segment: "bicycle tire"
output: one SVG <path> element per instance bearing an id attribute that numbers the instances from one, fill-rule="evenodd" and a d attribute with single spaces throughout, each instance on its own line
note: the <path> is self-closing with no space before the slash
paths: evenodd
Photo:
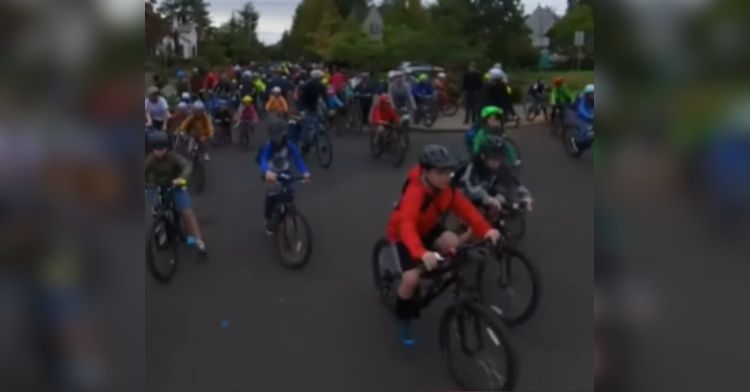
<path id="1" fill-rule="evenodd" d="M 192 160 L 192 171 L 190 184 L 194 192 L 201 194 L 205 189 L 206 181 L 205 168 L 200 155 Z"/>
<path id="2" fill-rule="evenodd" d="M 526 225 L 525 214 L 518 212 L 512 212 L 510 215 L 504 218 L 504 230 L 507 238 L 514 246 L 520 244 L 524 237 L 526 232 Z"/>
<path id="3" fill-rule="evenodd" d="M 457 114 L 459 107 L 457 102 L 453 100 L 449 100 L 448 102 L 443 104 L 440 111 L 443 116 L 447 117 L 451 117 Z"/>
<path id="4" fill-rule="evenodd" d="M 332 165 L 333 159 L 333 147 L 331 139 L 326 132 L 321 131 L 318 135 L 315 142 L 316 154 L 319 163 L 322 168 L 327 169 Z"/>
<path id="5" fill-rule="evenodd" d="M 371 157 L 377 159 L 382 155 L 384 151 L 384 147 L 382 141 L 382 135 L 380 139 L 376 138 L 376 133 L 374 130 L 371 132 L 369 144 L 370 149 Z"/>
<path id="6" fill-rule="evenodd" d="M 149 270 L 154 278 L 161 283 L 169 283 L 175 275 L 179 258 L 179 237 L 173 233 L 168 222 L 162 218 L 154 221 L 147 235 L 146 244 L 146 257 Z M 155 249 L 157 245 L 155 241 L 156 232 L 159 224 L 163 224 L 166 231 L 168 248 L 171 248 L 171 254 L 172 258 L 168 268 L 165 273 L 157 264 L 157 258 L 155 254 Z"/>
<path id="7" fill-rule="evenodd" d="M 283 265 L 290 269 L 300 269 L 306 265 L 309 261 L 311 256 L 313 239 L 311 230 L 308 222 L 305 216 L 297 210 L 291 210 L 282 216 L 276 228 L 274 235 L 274 241 L 276 250 Z M 287 225 L 289 225 L 290 218 L 295 230 L 301 230 L 305 232 L 305 238 L 308 240 L 303 244 L 297 244 L 298 252 L 303 251 L 300 256 L 294 258 L 285 252 L 285 245 L 288 245 L 291 241 L 284 236 L 287 234 Z"/>
<path id="8" fill-rule="evenodd" d="M 401 166 L 405 159 L 408 149 L 409 145 L 409 141 L 407 135 L 403 132 L 399 131 L 396 136 L 396 138 L 393 142 L 392 147 L 394 149 L 393 153 L 394 157 L 393 166 L 397 168 Z"/>
<path id="9" fill-rule="evenodd" d="M 539 304 L 542 293 L 542 285 L 541 276 L 538 269 L 535 264 L 522 253 L 513 247 L 505 246 L 501 252 L 501 256 L 496 262 L 494 270 L 498 276 L 491 276 L 491 282 L 497 286 L 511 298 L 515 296 L 517 291 L 512 286 L 512 274 L 518 274 L 521 270 L 526 275 L 531 286 L 529 293 L 528 303 L 524 306 L 517 308 L 520 310 L 514 311 L 510 310 L 508 306 L 498 305 L 495 300 L 486 293 L 486 287 L 480 286 L 483 292 L 483 298 L 498 317 L 507 325 L 511 327 L 515 327 L 521 325 L 526 322 L 534 315 Z"/>
<path id="10" fill-rule="evenodd" d="M 517 368 L 514 352 L 506 336 L 502 323 L 490 310 L 478 303 L 472 302 L 467 302 L 461 305 L 453 305 L 446 310 L 442 317 L 439 328 L 439 339 L 441 351 L 445 359 L 450 373 L 457 385 L 463 390 L 502 391 L 513 390 L 516 382 Z M 467 315 L 473 316 L 476 321 L 481 321 L 485 327 L 483 331 L 495 347 L 501 348 L 503 358 L 506 364 L 501 375 L 496 370 L 495 375 L 499 374 L 502 378 L 494 380 L 486 385 L 476 385 L 474 381 L 466 378 L 459 373 L 459 366 L 455 363 L 454 359 L 458 353 L 453 350 L 452 341 L 456 338 L 461 338 L 460 328 L 457 334 L 452 333 L 452 325 L 454 320 L 458 321 Z M 475 322 L 472 327 L 473 332 L 477 332 L 479 324 Z M 480 334 L 476 334 L 475 338 L 478 342 Z M 469 331 L 463 330 L 464 335 Z"/>
<path id="11" fill-rule="evenodd" d="M 400 274 L 396 271 L 387 271 L 388 275 L 382 270 L 381 255 L 384 251 L 392 251 L 392 245 L 388 240 L 383 238 L 377 241 L 373 249 L 372 260 L 373 275 L 375 288 L 379 296 L 379 300 L 385 307 L 391 311 L 395 309 L 397 284 L 400 280 Z"/>
<path id="12" fill-rule="evenodd" d="M 575 126 L 568 125 L 563 127 L 562 138 L 562 142 L 565 152 L 570 156 L 574 158 L 579 158 L 582 154 L 584 152 L 579 149 L 573 149 L 571 143 L 571 139 L 575 139 Z"/>

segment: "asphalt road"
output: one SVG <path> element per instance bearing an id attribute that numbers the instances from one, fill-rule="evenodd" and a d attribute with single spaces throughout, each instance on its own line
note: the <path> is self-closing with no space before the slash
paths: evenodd
<path id="1" fill-rule="evenodd" d="M 313 257 L 306 268 L 297 272 L 285 269 L 276 261 L 271 241 L 262 229 L 262 206 L 264 191 L 253 154 L 231 147 L 213 152 L 209 168 L 207 193 L 193 199 L 209 247 L 210 259 L 202 263 L 194 254 L 183 260 L 171 285 L 160 285 L 147 275 L 147 383 L 149 391 L 431 391 L 455 389 L 437 346 L 437 325 L 445 302 L 438 301 L 422 315 L 414 330 L 418 343 L 408 350 L 398 343 L 395 319 L 379 305 L 372 283 L 370 256 L 374 241 L 383 235 L 390 208 L 398 196 L 407 169 L 415 163 L 417 152 L 428 142 L 443 143 L 455 151 L 464 152 L 460 133 L 414 133 L 408 161 L 400 170 L 369 158 L 366 139 L 354 136 L 334 138 L 334 166 L 326 172 L 310 161 L 315 181 L 299 190 L 297 204 L 310 220 L 314 233 Z M 535 211 L 528 216 L 528 231 L 522 249 L 539 265 L 544 283 L 543 299 L 533 320 L 507 332 L 520 358 L 519 391 L 592 391 L 593 211 L 593 163 L 589 152 L 576 162 L 565 155 L 558 139 L 552 139 L 542 126 L 530 126 L 508 132 L 521 146 L 526 162 L 521 177 L 536 199 Z"/>

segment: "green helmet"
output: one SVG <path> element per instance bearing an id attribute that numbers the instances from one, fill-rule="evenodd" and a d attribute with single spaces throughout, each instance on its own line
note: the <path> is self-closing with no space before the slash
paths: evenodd
<path id="1" fill-rule="evenodd" d="M 418 80 L 423 82 L 429 80 L 429 76 L 427 74 L 423 73 L 419 75 Z"/>
<path id="2" fill-rule="evenodd" d="M 496 106 L 488 106 L 484 108 L 483 108 L 481 112 L 481 116 L 483 120 L 487 120 L 489 118 L 495 116 L 499 116 L 500 118 L 503 114 L 503 110 L 500 108 Z"/>

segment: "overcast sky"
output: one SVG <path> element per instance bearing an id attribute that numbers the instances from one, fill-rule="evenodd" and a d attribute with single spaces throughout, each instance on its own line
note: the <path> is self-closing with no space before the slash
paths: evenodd
<path id="1" fill-rule="evenodd" d="M 253 2 L 260 15 L 259 23 L 257 28 L 259 39 L 266 44 L 270 44 L 278 42 L 283 32 L 290 28 L 294 12 L 301 0 L 255 0 Z M 228 20 L 233 9 L 239 9 L 246 0 L 207 0 L 211 4 L 209 9 L 214 24 L 220 24 Z M 567 0 L 522 0 L 526 12 L 530 13 L 539 5 L 543 6 L 548 5 L 558 14 L 562 14 L 567 6 Z M 426 4 L 435 0 L 424 0 Z"/>

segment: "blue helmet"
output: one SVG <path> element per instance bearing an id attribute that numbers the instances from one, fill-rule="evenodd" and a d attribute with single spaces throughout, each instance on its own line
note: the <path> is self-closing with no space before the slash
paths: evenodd
<path id="1" fill-rule="evenodd" d="M 186 72 L 182 70 L 178 70 L 176 74 L 177 78 L 180 79 L 184 79 L 186 76 Z"/>

